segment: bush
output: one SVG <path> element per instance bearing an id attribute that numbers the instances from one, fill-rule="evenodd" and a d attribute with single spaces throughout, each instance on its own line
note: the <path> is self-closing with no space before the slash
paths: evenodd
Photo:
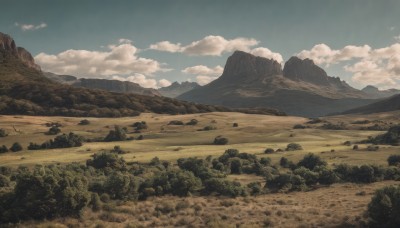
<path id="1" fill-rule="evenodd" d="M 114 130 L 110 130 L 108 134 L 104 139 L 105 142 L 119 141 L 123 141 L 127 140 L 127 138 L 126 131 L 122 128 L 120 126 L 116 126 L 115 125 Z"/>
<path id="2" fill-rule="evenodd" d="M 350 141 L 346 141 L 342 144 L 346 146 L 351 146 L 351 142 Z"/>
<path id="3" fill-rule="evenodd" d="M 140 130 L 147 129 L 148 127 L 147 123 L 144 121 L 139 121 L 141 122 L 136 122 L 132 125 L 135 129 L 136 130 Z"/>
<path id="4" fill-rule="evenodd" d="M 144 138 L 144 136 L 143 135 L 139 135 L 137 139 L 138 140 L 143 140 Z"/>
<path id="5" fill-rule="evenodd" d="M 86 119 L 81 120 L 78 124 L 79 125 L 89 125 L 90 123 L 90 121 Z"/>
<path id="6" fill-rule="evenodd" d="M 0 128 L 0 137 L 4 137 L 8 136 L 7 132 L 4 130 L 6 129 Z"/>
<path id="7" fill-rule="evenodd" d="M 316 167 L 321 166 L 325 166 L 328 164 L 318 156 L 314 154 L 310 153 L 306 155 L 305 155 L 303 159 L 298 162 L 297 166 L 302 166 L 310 170 L 314 170 Z"/>
<path id="8" fill-rule="evenodd" d="M 60 133 L 61 131 L 61 129 L 60 128 L 56 126 L 53 126 L 49 128 L 48 132 L 44 133 L 47 135 L 56 135 Z"/>
<path id="9" fill-rule="evenodd" d="M 89 203 L 89 205 L 92 210 L 92 211 L 96 212 L 100 210 L 102 205 L 102 203 L 98 194 L 96 193 L 92 193 L 91 195 L 91 199 Z"/>
<path id="10" fill-rule="evenodd" d="M 301 145 L 296 143 L 289 143 L 286 148 L 286 151 L 292 151 L 301 150 L 303 149 Z"/>
<path id="11" fill-rule="evenodd" d="M 206 126 L 201 130 L 206 131 L 214 130 L 218 129 L 214 126 L 210 125 Z"/>
<path id="12" fill-rule="evenodd" d="M 400 155 L 390 155 L 387 160 L 388 161 L 388 165 L 391 166 L 398 166 L 400 163 Z"/>
<path id="13" fill-rule="evenodd" d="M 0 188 L 5 187 L 9 187 L 10 185 L 10 180 L 7 176 L 0 174 Z"/>
<path id="14" fill-rule="evenodd" d="M 72 133 L 67 134 L 63 134 L 58 136 L 53 139 L 55 140 L 51 140 L 42 144 L 41 147 L 44 149 L 62 148 L 79 147 L 83 145 L 84 138 L 71 132 Z"/>
<path id="15" fill-rule="evenodd" d="M 10 150 L 13 152 L 17 152 L 23 150 L 23 148 L 20 143 L 16 142 L 10 147 Z"/>
<path id="16" fill-rule="evenodd" d="M 291 168 L 296 166 L 294 163 L 285 157 L 281 157 L 280 162 L 280 166 L 284 167 L 285 168 Z"/>
<path id="17" fill-rule="evenodd" d="M 359 148 L 359 146 L 358 145 L 354 145 L 353 148 L 353 150 L 358 150 Z"/>
<path id="18" fill-rule="evenodd" d="M 367 147 L 367 151 L 378 151 L 379 150 L 379 146 L 375 145 L 370 145 Z"/>
<path id="19" fill-rule="evenodd" d="M 301 167 L 296 169 L 292 172 L 296 175 L 297 175 L 301 176 L 305 181 L 305 184 L 308 185 L 313 185 L 317 184 L 319 178 L 319 174 L 316 172 L 314 172 L 309 169 L 304 167 Z"/>
<path id="20" fill-rule="evenodd" d="M 173 120 L 169 122 L 168 125 L 183 125 L 185 124 L 181 121 L 175 120 Z"/>
<path id="21" fill-rule="evenodd" d="M 371 139 L 364 141 L 368 143 L 379 144 L 387 144 L 396 146 L 400 144 L 400 125 L 398 125 L 396 126 L 390 127 L 387 133 L 378 136 L 374 138 L 369 138 Z"/>
<path id="22" fill-rule="evenodd" d="M 116 154 L 104 152 L 104 153 L 97 154 L 97 153 L 93 155 L 93 159 L 87 160 L 86 164 L 88 165 L 86 166 L 91 166 L 97 169 L 101 169 L 109 167 L 110 168 L 116 170 L 125 170 L 126 168 L 125 160 L 122 158 L 118 157 L 118 155 Z"/>
<path id="23" fill-rule="evenodd" d="M 110 151 L 111 153 L 124 154 L 127 152 L 123 150 L 122 150 L 120 146 L 116 145 L 117 146 L 113 146 L 115 147 Z"/>
<path id="24" fill-rule="evenodd" d="M 275 176 L 272 180 L 268 181 L 266 186 L 271 190 L 274 191 L 302 191 L 306 189 L 307 187 L 305 183 L 305 180 L 299 175 L 298 175 L 290 173 L 286 174 L 282 174 Z"/>
<path id="25" fill-rule="evenodd" d="M 188 125 L 197 125 L 198 124 L 198 120 L 194 119 L 191 119 L 190 121 L 185 124 Z"/>
<path id="26" fill-rule="evenodd" d="M 246 194 L 245 188 L 242 187 L 239 182 L 232 182 L 224 179 L 218 178 L 212 178 L 207 180 L 206 180 L 204 184 L 205 188 L 205 192 L 209 194 L 213 193 L 217 193 L 221 195 L 233 197 L 241 196 L 245 196 Z"/>
<path id="27" fill-rule="evenodd" d="M 368 214 L 370 219 L 369 223 L 370 227 L 400 227 L 400 220 L 399 216 L 400 212 L 400 187 L 389 186 L 382 189 L 377 190 L 368 206 Z"/>
<path id="28" fill-rule="evenodd" d="M 263 152 L 266 154 L 270 154 L 275 152 L 274 149 L 270 148 L 268 148 Z"/>
<path id="29" fill-rule="evenodd" d="M 304 129 L 308 127 L 305 126 L 300 124 L 296 124 L 293 128 L 294 129 Z"/>
<path id="30" fill-rule="evenodd" d="M 38 144 L 30 142 L 30 143 L 27 148 L 29 150 L 38 150 L 42 149 L 42 146 Z"/>
<path id="31" fill-rule="evenodd" d="M 233 125 L 231 126 L 235 127 L 239 127 L 239 124 L 237 123 L 233 123 Z"/>
<path id="32" fill-rule="evenodd" d="M 242 160 L 238 158 L 234 158 L 230 159 L 230 169 L 232 174 L 241 174 L 242 172 Z"/>
<path id="33" fill-rule="evenodd" d="M 5 153 L 9 151 L 8 148 L 4 145 L 3 144 L 0 148 L 0 153 Z"/>
<path id="34" fill-rule="evenodd" d="M 213 144 L 214 143 L 216 145 L 224 145 L 228 144 L 228 140 L 229 141 L 227 138 L 221 136 L 217 136 L 214 140 Z"/>

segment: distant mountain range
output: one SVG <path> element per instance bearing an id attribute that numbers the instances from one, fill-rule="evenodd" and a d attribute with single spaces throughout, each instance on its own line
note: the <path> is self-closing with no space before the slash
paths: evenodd
<path id="1" fill-rule="evenodd" d="M 45 75 L 34 61 L 30 53 L 24 49 L 17 47 L 14 40 L 8 35 L 0 33 L 0 114 L 41 115 L 82 116 L 107 117 L 134 116 L 143 112 L 147 112 L 171 114 L 180 114 L 210 112 L 218 111 L 225 112 L 239 111 L 245 113 L 252 113 L 274 115 L 284 115 L 284 113 L 271 109 L 233 109 L 220 106 L 197 104 L 159 96 L 151 96 L 128 93 L 120 93 L 112 92 L 102 89 L 91 89 L 82 87 L 89 87 L 85 79 L 78 79 L 81 86 L 78 88 L 70 85 L 77 83 L 76 77 L 65 75 L 59 76 L 52 74 Z M 89 83 L 97 84 L 94 87 L 99 88 L 111 82 L 111 84 L 115 83 L 117 88 L 129 90 L 123 86 L 128 85 L 129 88 L 139 86 L 133 83 L 129 84 L 104 80 L 91 80 Z M 111 89 L 113 85 L 109 86 L 105 89 Z"/>
<path id="2" fill-rule="evenodd" d="M 143 95 L 154 96 L 162 96 L 157 90 L 149 88 L 142 88 L 139 84 L 127 81 L 111 80 L 104 79 L 82 78 L 78 78 L 74 76 L 68 75 L 59 75 L 45 71 L 44 76 L 56 82 L 70 85 L 76 87 L 80 87 L 94 89 L 100 89 L 113 92 L 124 93 L 130 93 Z"/>
<path id="3" fill-rule="evenodd" d="M 394 89 L 383 90 L 379 90 L 378 88 L 371 85 L 369 85 L 367 86 L 360 91 L 362 91 L 367 94 L 368 94 L 369 97 L 374 98 L 383 98 L 390 97 L 397 94 L 400 94 L 400 90 Z"/>
<path id="4" fill-rule="evenodd" d="M 177 82 L 172 83 L 171 85 L 167 87 L 163 87 L 157 90 L 163 96 L 174 98 L 177 97 L 182 94 L 197 88 L 200 87 L 202 87 L 198 84 L 199 83 L 186 81 L 181 83 Z"/>
<path id="5" fill-rule="evenodd" d="M 312 60 L 308 59 L 303 60 L 296 57 L 291 57 L 285 64 L 283 70 L 281 65 L 274 60 L 256 56 L 240 51 L 236 51 L 228 58 L 223 73 L 219 78 L 204 86 L 196 88 L 177 97 L 178 99 L 209 104 L 216 104 L 231 107 L 272 107 L 283 111 L 291 115 L 297 115 L 310 117 L 328 115 L 326 114 L 340 112 L 372 103 L 376 97 L 352 87 L 337 77 L 329 77 L 324 70 L 316 65 Z"/>

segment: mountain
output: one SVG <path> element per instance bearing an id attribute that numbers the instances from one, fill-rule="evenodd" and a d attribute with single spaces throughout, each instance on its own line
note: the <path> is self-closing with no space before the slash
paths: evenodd
<path id="1" fill-rule="evenodd" d="M 367 114 L 383 112 L 387 112 L 400 110 L 400 94 L 398 94 L 392 96 L 388 98 L 385 98 L 370 104 L 360 107 L 348 110 L 341 113 L 342 114 Z"/>
<path id="2" fill-rule="evenodd" d="M 195 82 L 190 82 L 186 81 L 181 83 L 175 82 L 173 83 L 169 86 L 158 89 L 158 91 L 162 96 L 174 98 L 179 96 L 180 95 L 196 88 L 200 87 L 200 85 L 199 84 Z"/>
<path id="3" fill-rule="evenodd" d="M 392 96 L 398 94 L 400 94 L 400 90 L 394 89 L 383 90 L 379 90 L 377 87 L 370 85 L 367 86 L 361 90 L 369 96 L 373 98 L 384 98 Z"/>
<path id="4" fill-rule="evenodd" d="M 154 96 L 162 96 L 157 90 L 149 88 L 142 88 L 139 84 L 127 81 L 112 80 L 104 79 L 80 78 L 74 76 L 66 75 L 59 75 L 47 72 L 43 74 L 48 78 L 54 81 L 61 83 L 70 85 L 76 87 L 80 87 L 94 89 L 100 89 L 109 91 L 113 92 L 124 93 L 131 93 L 143 95 Z"/>
<path id="5" fill-rule="evenodd" d="M 326 115 L 330 113 L 342 111 L 368 104 L 375 100 L 368 99 L 368 95 L 361 91 L 353 88 L 339 78 L 328 76 L 324 70 L 316 65 L 312 60 L 307 59 L 303 60 L 296 57 L 290 58 L 286 63 L 284 68 L 275 60 L 258 57 L 242 51 L 236 51 L 227 60 L 223 73 L 219 78 L 204 86 L 196 88 L 177 97 L 178 99 L 209 104 L 216 104 L 231 107 L 269 107 L 281 110 L 291 115 L 295 115 L 311 117 Z"/>
<path id="6" fill-rule="evenodd" d="M 274 115 L 284 115 L 284 113 L 270 109 L 232 109 L 220 106 L 197 104 L 164 97 L 117 93 L 98 89 L 77 88 L 70 85 L 58 83 L 46 77 L 34 60 L 29 52 L 16 46 L 14 40 L 6 34 L 0 33 L 0 114 L 37 115 L 82 116 L 105 117 L 136 116 L 142 112 L 147 112 L 171 114 L 181 114 L 218 111 L 225 112 L 239 111 L 245 113 L 252 113 Z M 74 78 L 70 76 L 62 76 L 73 81 Z"/>

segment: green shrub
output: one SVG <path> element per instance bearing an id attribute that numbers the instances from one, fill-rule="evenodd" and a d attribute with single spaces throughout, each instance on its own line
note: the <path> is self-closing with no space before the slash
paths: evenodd
<path id="1" fill-rule="evenodd" d="M 27 148 L 29 150 L 38 150 L 42 149 L 42 146 L 38 144 L 30 142 L 30 143 Z"/>
<path id="2" fill-rule="evenodd" d="M 238 158 L 234 158 L 230 159 L 230 169 L 232 174 L 241 174 L 242 172 L 242 160 Z"/>
<path id="3" fill-rule="evenodd" d="M 303 159 L 298 162 L 297 166 L 302 166 L 308 169 L 312 170 L 318 166 L 325 166 L 328 164 L 318 156 L 314 154 L 310 153 L 306 155 L 305 155 Z"/>
<path id="4" fill-rule="evenodd" d="M 8 136 L 8 135 L 5 129 L 1 128 L 0 129 L 0 137 L 4 137 Z"/>
<path id="5" fill-rule="evenodd" d="M 212 142 L 216 145 L 224 145 L 228 144 L 229 140 L 226 138 L 221 136 L 217 136 L 214 140 L 214 142 Z"/>
<path id="6" fill-rule="evenodd" d="M 317 172 L 314 172 L 309 169 L 305 167 L 300 167 L 296 169 L 292 172 L 296 175 L 297 175 L 301 176 L 305 181 L 305 184 L 308 185 L 314 185 L 318 183 L 319 175 Z"/>
<path id="7" fill-rule="evenodd" d="M 306 189 L 307 187 L 304 178 L 303 178 L 299 175 L 288 173 L 286 174 L 279 174 L 269 181 L 268 181 L 266 186 L 271 190 L 274 191 L 302 191 Z"/>
<path id="8" fill-rule="evenodd" d="M 81 120 L 78 124 L 79 125 L 89 125 L 90 123 L 90 121 L 86 119 Z"/>
<path id="9" fill-rule="evenodd" d="M 217 128 L 217 127 L 210 125 L 206 126 L 201 130 L 205 131 L 216 130 Z"/>
<path id="10" fill-rule="evenodd" d="M 120 126 L 116 126 L 115 125 L 114 130 L 110 130 L 108 134 L 104 139 L 105 142 L 119 141 L 123 141 L 127 140 L 127 138 L 126 131 L 122 128 Z"/>
<path id="11" fill-rule="evenodd" d="M 102 203 L 98 194 L 96 193 L 92 193 L 91 195 L 91 199 L 89 203 L 90 208 L 95 212 L 99 211 L 101 209 Z"/>
<path id="12" fill-rule="evenodd" d="M 181 121 L 175 120 L 173 120 L 169 122 L 168 125 L 183 125 L 185 124 Z"/>
<path id="13" fill-rule="evenodd" d="M 60 133 L 61 131 L 61 129 L 60 128 L 56 126 L 53 126 L 49 128 L 48 132 L 44 133 L 47 135 L 56 135 Z"/>
<path id="14" fill-rule="evenodd" d="M 144 121 L 139 121 L 141 122 L 136 122 L 132 125 L 135 129 L 135 130 L 139 131 L 140 130 L 147 129 L 148 127 L 147 123 Z"/>
<path id="15" fill-rule="evenodd" d="M 242 187 L 239 182 L 232 182 L 224 179 L 218 178 L 213 178 L 209 179 L 204 182 L 205 192 L 209 194 L 213 193 L 217 193 L 221 195 L 233 197 L 241 196 L 245 196 L 246 194 L 245 188 Z"/>
<path id="16" fill-rule="evenodd" d="M 388 161 L 388 165 L 391 166 L 398 166 L 400 163 L 400 155 L 390 155 L 387 160 Z"/>
<path id="17" fill-rule="evenodd" d="M 63 148 L 78 147 L 79 147 L 83 145 L 84 138 L 71 132 L 72 133 L 67 134 L 63 134 L 58 136 L 53 139 L 55 140 L 51 140 L 42 144 L 41 147 L 44 149 Z"/>
<path id="18" fill-rule="evenodd" d="M 292 151 L 301 150 L 303 149 L 301 145 L 297 143 L 289 143 L 286 148 L 286 151 Z"/>
<path id="19" fill-rule="evenodd" d="M 5 153 L 9 151 L 8 148 L 4 145 L 3 144 L 0 148 L 0 153 Z"/>
<path id="20" fill-rule="evenodd" d="M 235 127 L 239 127 L 239 124 L 237 123 L 233 123 L 233 125 L 231 126 Z"/>
<path id="21" fill-rule="evenodd" d="M 191 119 L 190 121 L 185 124 L 188 125 L 197 125 L 198 124 L 198 120 L 196 119 Z"/>
<path id="22" fill-rule="evenodd" d="M 0 188 L 3 187 L 9 187 L 10 185 L 10 180 L 7 176 L 0 174 Z"/>
<path id="23" fill-rule="evenodd" d="M 13 152 L 17 152 L 23 150 L 23 148 L 20 143 L 16 142 L 10 147 L 10 150 Z"/>
<path id="24" fill-rule="evenodd" d="M 124 170 L 126 169 L 126 165 L 125 160 L 121 157 L 120 159 L 117 154 L 104 152 L 103 153 L 97 154 L 97 153 L 93 155 L 93 159 L 90 159 L 86 161 L 87 166 L 91 166 L 97 169 L 103 169 L 108 167 L 115 170 Z"/>
<path id="25" fill-rule="evenodd" d="M 400 210 L 400 187 L 388 186 L 390 187 L 385 187 L 376 191 L 371 201 L 368 206 L 368 214 L 370 219 L 369 223 L 370 227 L 400 227 L 400 216 L 399 218 Z"/>
<path id="26" fill-rule="evenodd" d="M 270 148 L 268 148 L 263 152 L 266 154 L 270 154 L 275 152 L 274 149 Z"/>
<path id="27" fill-rule="evenodd" d="M 308 127 L 305 126 L 300 124 L 296 124 L 293 128 L 294 129 L 304 129 Z"/>

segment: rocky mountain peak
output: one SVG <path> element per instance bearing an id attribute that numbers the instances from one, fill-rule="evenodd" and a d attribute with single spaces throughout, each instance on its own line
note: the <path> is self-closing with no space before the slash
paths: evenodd
<path id="1" fill-rule="evenodd" d="M 366 87 L 361 90 L 368 93 L 372 93 L 379 92 L 379 89 L 376 87 L 371 85 L 367 85 Z"/>
<path id="2" fill-rule="evenodd" d="M 29 67 L 40 71 L 40 66 L 36 64 L 35 65 L 34 59 L 30 53 L 25 49 L 21 47 L 17 47 L 12 37 L 6 34 L 0 32 L 0 51 L 3 50 L 11 54 L 16 57 L 27 66 Z"/>
<path id="3" fill-rule="evenodd" d="M 232 80 L 255 80 L 282 74 L 282 68 L 281 64 L 276 61 L 272 59 L 268 59 L 263 57 L 258 57 L 248 53 L 241 51 L 235 51 L 228 59 L 225 66 L 224 71 L 220 79 Z"/>
<path id="4" fill-rule="evenodd" d="M 288 78 L 295 81 L 303 81 L 318 85 L 329 86 L 329 78 L 327 74 L 323 69 L 316 65 L 314 63 L 311 59 L 305 59 L 303 60 L 297 57 L 293 56 L 286 62 L 284 66 L 283 73 L 284 77 Z"/>

